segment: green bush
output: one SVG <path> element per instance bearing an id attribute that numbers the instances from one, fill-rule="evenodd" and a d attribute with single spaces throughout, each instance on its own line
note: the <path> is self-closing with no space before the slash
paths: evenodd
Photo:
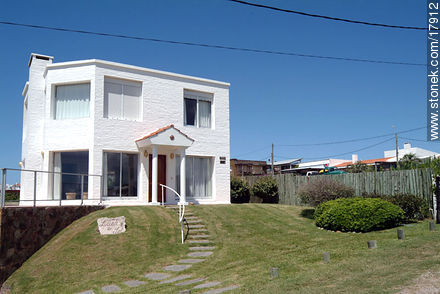
<path id="1" fill-rule="evenodd" d="M 388 201 L 400 207 L 404 212 L 406 221 L 417 220 L 422 220 L 430 216 L 429 207 L 428 202 L 424 199 L 415 195 L 409 194 L 384 195 L 378 194 L 370 194 L 364 193 L 362 197 L 380 198 Z"/>
<path id="2" fill-rule="evenodd" d="M 341 182 L 335 181 L 326 176 L 316 176 L 311 178 L 309 183 L 307 183 L 301 186 L 298 192 L 298 195 L 302 203 L 311 205 L 312 206 L 316 206 L 322 203 L 327 201 L 332 200 L 339 198 L 347 198 L 354 197 L 355 193 L 353 188 L 345 185 Z"/>
<path id="3" fill-rule="evenodd" d="M 248 203 L 250 199 L 250 190 L 249 186 L 245 180 L 241 179 L 242 178 L 232 177 L 231 180 L 230 184 L 231 188 L 231 203 Z"/>
<path id="4" fill-rule="evenodd" d="M 377 198 L 367 198 L 357 197 L 355 198 L 342 198 L 326 202 L 321 204 L 316 208 L 314 216 L 317 226 L 328 230 L 348 232 L 367 232 L 395 227 L 404 221 L 404 211 L 399 207 L 385 200 Z"/>
<path id="5" fill-rule="evenodd" d="M 258 179 L 256 183 L 252 186 L 252 195 L 261 199 L 263 203 L 278 203 L 279 201 L 278 186 L 276 180 L 271 177 L 267 176 Z"/>

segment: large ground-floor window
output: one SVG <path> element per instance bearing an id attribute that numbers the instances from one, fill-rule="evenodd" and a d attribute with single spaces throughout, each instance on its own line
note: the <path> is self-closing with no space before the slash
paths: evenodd
<path id="1" fill-rule="evenodd" d="M 136 154 L 109 152 L 104 152 L 103 166 L 104 184 L 104 196 L 109 197 L 137 197 L 138 166 L 138 155 Z"/>
<path id="2" fill-rule="evenodd" d="M 213 166 L 213 162 L 212 158 L 208 157 L 204 157 L 186 156 L 186 197 L 193 198 L 212 198 L 212 182 Z M 180 174 L 179 179 L 180 181 Z"/>
<path id="3" fill-rule="evenodd" d="M 81 199 L 81 193 L 83 193 L 83 199 L 88 191 L 88 181 L 89 151 L 79 151 L 77 152 L 55 152 L 53 160 L 53 171 L 58 173 L 53 173 L 53 199 L 66 199 L 70 200 L 75 199 Z"/>

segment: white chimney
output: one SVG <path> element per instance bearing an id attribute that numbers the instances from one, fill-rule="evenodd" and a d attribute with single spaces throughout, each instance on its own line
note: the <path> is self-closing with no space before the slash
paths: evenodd
<path id="1" fill-rule="evenodd" d="M 354 165 L 357 161 L 358 163 L 358 155 L 356 154 L 352 154 L 352 162 Z"/>
<path id="2" fill-rule="evenodd" d="M 404 143 L 404 149 L 410 149 L 411 147 L 411 143 Z"/>

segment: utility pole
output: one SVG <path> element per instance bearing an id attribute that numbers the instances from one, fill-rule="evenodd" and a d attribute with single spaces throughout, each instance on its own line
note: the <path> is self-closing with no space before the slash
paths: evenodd
<path id="1" fill-rule="evenodd" d="M 272 146 L 271 161 L 271 165 L 272 175 L 274 175 L 274 145 L 272 142 Z"/>
<path id="2" fill-rule="evenodd" d="M 400 165 L 399 162 L 398 145 L 398 137 L 397 133 L 395 133 L 396 147 L 396 165 L 399 170 Z"/>

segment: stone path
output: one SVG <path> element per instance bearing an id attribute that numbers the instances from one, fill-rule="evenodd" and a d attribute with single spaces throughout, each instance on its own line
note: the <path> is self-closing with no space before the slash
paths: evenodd
<path id="1" fill-rule="evenodd" d="M 191 289 L 198 290 L 206 290 L 203 294 L 218 294 L 230 291 L 238 288 L 238 285 L 230 285 L 216 288 L 223 283 L 219 281 L 210 281 L 205 277 L 194 277 L 190 274 L 183 274 L 175 275 L 172 273 L 179 273 L 189 270 L 195 264 L 205 262 L 207 257 L 213 255 L 215 247 L 207 229 L 202 219 L 196 216 L 186 206 L 185 219 L 188 224 L 189 230 L 187 243 L 197 245 L 189 248 L 190 252 L 186 254 L 191 258 L 186 258 L 178 260 L 176 264 L 167 265 L 158 272 L 145 273 L 142 277 L 153 283 L 155 282 L 164 285 L 168 285 L 176 287 L 175 292 L 181 291 L 182 293 L 186 291 L 190 292 Z M 123 289 L 116 284 L 102 286 L 101 291 L 105 293 L 114 293 L 118 292 L 122 293 Z M 138 280 L 128 280 L 120 284 L 130 288 L 138 287 L 149 283 L 146 281 Z M 77 294 L 94 294 L 94 290 L 88 290 Z M 166 206 L 167 209 L 171 209 L 178 212 L 177 206 Z"/>

